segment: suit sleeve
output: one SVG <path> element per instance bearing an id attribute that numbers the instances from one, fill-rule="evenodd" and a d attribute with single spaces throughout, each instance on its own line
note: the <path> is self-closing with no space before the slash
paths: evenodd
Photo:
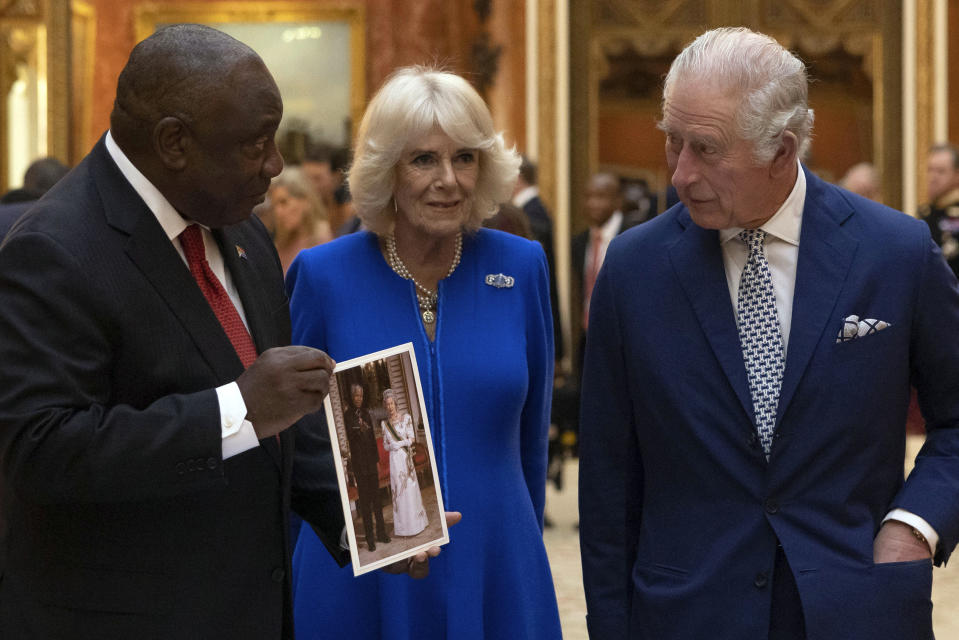
<path id="1" fill-rule="evenodd" d="M 97 280 L 110 278 L 111 274 L 88 274 L 74 256 L 46 234 L 24 231 L 8 238 L 0 251 L 0 421 L 0 456 L 4 477 L 15 491 L 35 503 L 58 503 L 135 501 L 186 493 L 224 483 L 217 394 L 213 388 L 193 393 L 164 395 L 142 408 L 118 403 L 112 394 L 117 369 L 119 329 L 108 309 L 125 301 L 109 300 Z M 151 363 L 133 363 L 125 369 L 149 368 Z"/>
<path id="2" fill-rule="evenodd" d="M 345 523 L 329 430 L 324 411 L 306 416 L 293 427 L 295 448 L 291 496 L 291 507 L 308 522 L 324 545 L 341 567 L 347 563 L 349 555 L 338 545 Z M 323 314 L 317 311 L 317 301 L 322 301 L 321 293 L 314 290 L 308 266 L 304 260 L 297 258 L 289 270 L 286 283 L 291 302 L 292 343 L 306 345 L 325 350 Z"/>
<path id="3" fill-rule="evenodd" d="M 955 277 L 941 256 L 941 252 L 927 234 L 923 234 L 925 256 L 919 276 L 919 287 L 914 314 L 911 351 L 912 380 L 917 389 L 920 407 L 926 422 L 927 438 L 916 459 L 914 469 L 893 504 L 892 508 L 902 508 L 923 517 L 941 537 L 934 559 L 937 565 L 945 564 L 959 540 L 959 339 L 959 291 Z"/>
<path id="4" fill-rule="evenodd" d="M 619 316 L 615 281 L 608 258 L 597 279 L 592 296 L 581 398 L 579 492 L 581 549 L 589 635 L 595 640 L 624 640 L 628 638 L 633 566 L 638 542 L 642 507 L 642 461 L 636 439 L 636 428 L 630 395 L 629 372 L 626 366 L 622 326 L 628 320 Z"/>
<path id="5" fill-rule="evenodd" d="M 549 293 L 549 279 L 545 255 L 537 243 L 532 246 L 536 254 L 528 271 L 530 286 L 525 297 L 527 303 L 526 356 L 529 374 L 529 386 L 525 405 L 521 416 L 520 435 L 521 457 L 524 476 L 540 529 L 544 528 L 544 518 L 548 439 L 553 382 L 554 351 L 553 342 L 553 330 Z"/>

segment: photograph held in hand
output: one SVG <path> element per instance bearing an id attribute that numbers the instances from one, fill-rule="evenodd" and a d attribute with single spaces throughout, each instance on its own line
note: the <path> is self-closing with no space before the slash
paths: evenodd
<path id="1" fill-rule="evenodd" d="M 412 557 L 425 550 L 447 543 L 449 538 L 427 414 L 412 345 L 408 343 L 337 364 L 333 372 L 328 395 L 324 403 L 333 448 L 353 567 L 356 576 Z"/>

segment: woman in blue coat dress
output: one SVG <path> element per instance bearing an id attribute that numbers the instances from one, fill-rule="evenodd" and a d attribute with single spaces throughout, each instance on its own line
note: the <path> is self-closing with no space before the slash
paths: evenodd
<path id="1" fill-rule="evenodd" d="M 378 572 L 354 578 L 350 570 L 338 568 L 310 528 L 302 529 L 294 556 L 295 625 L 299 639 L 401 640 L 552 639 L 561 637 L 554 589 L 542 538 L 553 349 L 546 260 L 538 243 L 479 227 L 510 194 L 520 161 L 515 151 L 506 149 L 481 98 L 462 77 L 416 66 L 396 72 L 374 97 L 361 123 L 350 180 L 355 206 L 367 230 L 300 253 L 289 273 L 294 342 L 321 348 L 341 361 L 407 342 L 414 343 L 446 509 L 463 512 L 463 521 L 450 529 L 450 542 L 430 564 L 430 576 L 421 580 Z"/>

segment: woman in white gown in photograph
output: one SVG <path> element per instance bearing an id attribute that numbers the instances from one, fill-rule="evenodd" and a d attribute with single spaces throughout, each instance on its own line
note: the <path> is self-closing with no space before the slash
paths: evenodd
<path id="1" fill-rule="evenodd" d="M 392 496 L 394 536 L 414 536 L 426 528 L 428 521 L 423 505 L 416 473 L 413 452 L 415 441 L 415 434 L 411 416 L 405 412 L 401 414 L 397 408 L 394 393 L 390 388 L 383 393 L 384 406 L 388 413 L 387 419 L 382 422 L 384 448 L 389 452 L 390 472 L 390 480 Z"/>

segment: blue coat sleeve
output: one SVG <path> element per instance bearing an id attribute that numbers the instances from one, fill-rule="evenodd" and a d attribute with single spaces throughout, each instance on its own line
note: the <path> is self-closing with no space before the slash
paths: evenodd
<path id="1" fill-rule="evenodd" d="M 920 516 L 930 524 L 941 538 L 934 558 L 937 565 L 944 565 L 959 540 L 959 391 L 959 342 L 954 338 L 959 332 L 959 293 L 955 277 L 941 256 L 939 249 L 925 233 L 923 250 L 926 255 L 919 279 L 920 285 L 914 313 L 911 352 L 912 381 L 917 390 L 921 410 L 926 421 L 927 438 L 916 459 L 914 469 L 891 507 L 904 509 Z"/>
<path id="2" fill-rule="evenodd" d="M 525 298 L 527 302 L 526 355 L 529 372 L 529 387 L 526 401 L 521 418 L 521 456 L 524 475 L 539 526 L 542 531 L 544 518 L 548 439 L 548 433 L 552 397 L 554 356 L 552 319 L 549 294 L 549 282 L 545 255 L 539 245 L 531 245 L 536 254 L 529 269 L 528 288 Z"/>
<path id="3" fill-rule="evenodd" d="M 339 498 L 339 487 L 334 468 L 331 439 L 325 414 L 323 410 L 305 417 L 293 427 L 295 447 L 292 484 L 292 508 L 308 522 L 324 545 L 340 566 L 345 566 L 350 556 L 338 545 L 345 521 Z M 317 263 L 301 253 L 294 261 L 287 273 L 286 285 L 291 304 L 292 344 L 302 344 L 326 351 L 323 280 L 315 271 Z M 317 496 L 326 498 L 318 501 Z"/>
<path id="4" fill-rule="evenodd" d="M 642 478 L 643 464 L 636 438 L 636 427 L 631 401 L 629 371 L 626 365 L 622 326 L 628 319 L 622 318 L 608 258 L 600 272 L 592 294 L 582 386 L 579 451 L 580 455 L 579 482 L 580 538 L 589 635 L 592 639 L 615 640 L 627 638 L 632 594 L 632 571 L 639 538 L 643 487 Z"/>

